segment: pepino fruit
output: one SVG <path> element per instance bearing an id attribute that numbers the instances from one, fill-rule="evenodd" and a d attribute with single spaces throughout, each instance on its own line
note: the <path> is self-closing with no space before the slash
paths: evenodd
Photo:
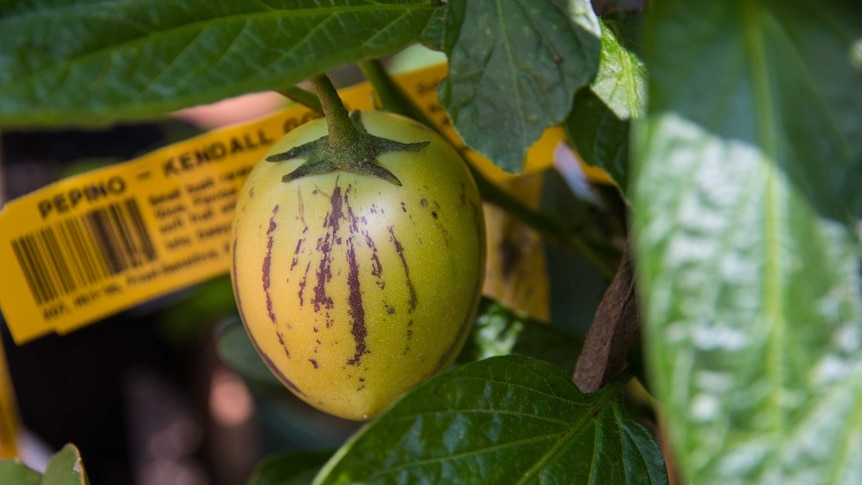
<path id="1" fill-rule="evenodd" d="M 349 419 L 362 420 L 374 416 L 404 392 L 451 365 L 469 333 L 479 299 L 484 269 L 485 241 L 480 197 L 466 164 L 453 147 L 427 127 L 407 118 L 383 112 L 365 112 L 351 124 L 358 129 L 338 143 L 326 143 L 327 122 L 321 119 L 299 127 L 278 141 L 251 173 L 238 200 L 233 232 L 231 274 L 238 308 L 250 338 L 269 368 L 295 395 L 323 411 Z"/>

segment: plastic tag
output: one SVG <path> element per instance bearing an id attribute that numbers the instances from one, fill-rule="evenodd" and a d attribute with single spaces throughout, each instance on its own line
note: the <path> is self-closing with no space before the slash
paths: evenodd
<path id="1" fill-rule="evenodd" d="M 17 402 L 14 391 L 2 342 L 0 340 L 0 459 L 8 459 L 18 457 L 17 437 L 20 426 L 20 418 L 18 412 Z"/>
<path id="2" fill-rule="evenodd" d="M 66 333 L 154 297 L 227 273 L 229 266 L 229 234 L 236 196 L 251 168 L 277 139 L 297 126 L 318 116 L 313 111 L 297 105 L 256 121 L 216 130 L 150 153 L 138 159 L 65 179 L 8 203 L 0 214 L 0 265 L 4 274 L 0 281 L 0 306 L 17 345 L 51 332 Z M 460 143 L 436 98 L 437 86 L 446 74 L 446 65 L 438 65 L 397 76 L 396 80 L 426 113 L 446 131 L 450 140 Z M 536 170 L 550 167 L 553 147 L 565 137 L 562 129 L 550 129 L 528 153 L 527 170 Z M 348 109 L 372 109 L 373 89 L 366 83 L 339 91 Z M 476 153 L 466 149 L 465 157 L 492 180 L 501 182 L 512 177 Z M 604 179 L 603 171 L 590 172 L 596 179 Z"/>

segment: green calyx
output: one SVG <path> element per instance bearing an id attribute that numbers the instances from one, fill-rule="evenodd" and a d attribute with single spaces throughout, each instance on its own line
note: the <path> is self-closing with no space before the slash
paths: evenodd
<path id="1" fill-rule="evenodd" d="M 329 135 L 266 158 L 267 162 L 278 162 L 301 158 L 306 160 L 303 164 L 283 177 L 282 181 L 286 183 L 306 176 L 324 174 L 337 170 L 343 170 L 348 172 L 380 178 L 401 187 L 401 183 L 396 176 L 377 162 L 377 157 L 383 153 L 418 150 L 428 145 L 429 141 L 414 143 L 402 143 L 369 134 L 363 126 L 359 112 L 354 112 L 350 118 L 355 133 L 351 133 L 348 143 L 334 143 L 332 129 Z"/>
<path id="2" fill-rule="evenodd" d="M 377 162 L 377 157 L 383 153 L 405 151 L 416 151 L 426 146 L 431 142 L 409 143 L 402 143 L 372 135 L 364 128 L 359 112 L 354 112 L 353 116 L 349 116 L 335 88 L 324 74 L 311 80 L 321 104 L 322 110 L 327 123 L 328 135 L 290 150 L 265 158 L 270 162 L 277 162 L 300 158 L 306 158 L 305 162 L 296 169 L 282 178 L 282 182 L 289 182 L 305 176 L 323 174 L 338 170 L 380 178 L 401 187 L 400 180 Z"/>

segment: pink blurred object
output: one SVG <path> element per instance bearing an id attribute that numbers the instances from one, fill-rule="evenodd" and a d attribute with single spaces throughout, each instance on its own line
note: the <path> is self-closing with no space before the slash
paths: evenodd
<path id="1" fill-rule="evenodd" d="M 223 126 L 256 119 L 277 110 L 286 104 L 284 96 L 274 92 L 267 92 L 251 93 L 233 98 L 229 98 L 209 105 L 202 105 L 177 111 L 173 115 L 178 118 L 205 129 L 211 129 Z"/>

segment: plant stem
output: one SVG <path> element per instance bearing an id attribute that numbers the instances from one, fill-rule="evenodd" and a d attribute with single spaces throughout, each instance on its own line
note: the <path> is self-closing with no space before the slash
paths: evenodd
<path id="1" fill-rule="evenodd" d="M 573 248 L 582 254 L 588 260 L 609 280 L 614 278 L 616 270 L 612 267 L 595 251 L 591 245 L 583 240 L 578 236 L 565 230 L 555 221 L 539 211 L 533 209 L 513 197 L 470 165 L 471 171 L 484 200 L 504 210 L 537 232 L 547 241 L 560 247 L 568 247 Z"/>
<path id="2" fill-rule="evenodd" d="M 319 75 L 310 80 L 320 101 L 323 113 L 327 123 L 329 138 L 329 145 L 335 149 L 346 149 L 356 145 L 362 137 L 351 120 L 334 86 L 326 75 Z"/>
<path id="3" fill-rule="evenodd" d="M 540 234 L 548 241 L 559 246 L 575 248 L 597 268 L 610 281 L 616 273 L 616 269 L 607 263 L 590 244 L 577 235 L 567 231 L 554 221 L 540 212 L 533 209 L 513 197 L 485 176 L 471 164 L 467 164 L 484 200 L 504 210 Z M 379 60 L 374 59 L 360 62 L 360 68 L 377 93 L 385 110 L 410 117 L 433 129 L 445 139 L 449 139 L 412 101 L 390 77 Z"/>
<path id="4" fill-rule="evenodd" d="M 383 108 L 388 111 L 403 115 L 413 119 L 435 130 L 439 134 L 445 138 L 444 134 L 438 130 L 435 124 L 428 118 L 393 80 L 379 59 L 370 59 L 359 62 L 359 66 L 366 78 L 374 88 Z"/>
<path id="5" fill-rule="evenodd" d="M 315 94 L 299 87 L 294 85 L 291 85 L 277 90 L 275 91 L 291 100 L 307 107 L 319 113 L 323 111 L 320 101 Z"/>

